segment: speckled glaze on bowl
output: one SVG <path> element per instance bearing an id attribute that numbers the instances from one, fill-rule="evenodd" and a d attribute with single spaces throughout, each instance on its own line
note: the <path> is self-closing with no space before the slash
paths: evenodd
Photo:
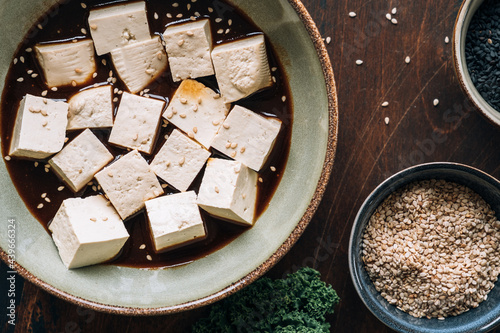
<path id="1" fill-rule="evenodd" d="M 235 0 L 230 2 L 241 10 L 263 30 L 273 45 L 289 78 L 294 114 L 290 157 L 281 182 L 268 208 L 253 227 L 227 246 L 204 258 L 183 266 L 160 270 L 147 270 L 110 266 L 96 266 L 73 270 L 66 270 L 49 235 L 31 215 L 18 195 L 8 175 L 4 162 L 0 163 L 0 257 L 7 262 L 8 235 L 8 219 L 13 218 L 17 221 L 15 262 L 13 268 L 28 280 L 47 291 L 75 304 L 110 313 L 133 315 L 159 315 L 186 310 L 209 304 L 236 292 L 262 275 L 287 253 L 303 232 L 316 210 L 328 182 L 336 150 L 338 121 L 337 98 L 333 72 L 327 52 L 317 28 L 301 2 L 297 0 Z M 31 0 L 6 1 L 0 0 L 0 69 L 0 90 L 3 90 L 6 73 L 16 49 L 35 20 L 58 1 L 54 0 L 35 1 Z"/>
<path id="2" fill-rule="evenodd" d="M 500 112 L 496 110 L 487 102 L 483 98 L 474 85 L 470 76 L 467 66 L 465 55 L 465 48 L 467 32 L 472 18 L 484 0 L 465 0 L 462 4 L 457 16 L 453 34 L 453 59 L 455 71 L 461 87 L 468 98 L 484 117 L 492 123 L 500 127 Z"/>
<path id="3" fill-rule="evenodd" d="M 396 174 L 386 180 L 371 193 L 361 207 L 355 219 L 351 232 L 348 258 L 351 277 L 357 292 L 368 309 L 381 321 L 393 330 L 405 333 L 476 333 L 487 332 L 500 324 L 500 282 L 498 282 L 489 294 L 487 300 L 483 302 L 476 308 L 454 317 L 449 317 L 444 320 L 421 318 L 417 318 L 397 309 L 394 305 L 390 305 L 376 290 L 365 269 L 361 257 L 362 248 L 361 244 L 362 236 L 371 216 L 379 205 L 389 194 L 411 182 L 428 179 L 442 179 L 455 182 L 469 187 L 478 193 L 492 208 L 500 219 L 500 184 L 498 180 L 479 170 L 465 165 L 454 163 L 429 163 L 411 167 Z"/>

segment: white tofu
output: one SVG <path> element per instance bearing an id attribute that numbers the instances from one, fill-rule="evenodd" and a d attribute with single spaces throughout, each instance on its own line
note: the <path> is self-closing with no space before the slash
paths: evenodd
<path id="1" fill-rule="evenodd" d="M 210 156 L 212 154 L 199 144 L 186 136 L 179 131 L 175 129 L 157 154 L 151 163 L 151 168 L 156 175 L 177 189 L 182 192 L 186 191 L 203 167 Z"/>
<path id="2" fill-rule="evenodd" d="M 95 174 L 115 158 L 94 134 L 88 128 L 74 139 L 56 155 L 48 161 L 53 171 L 75 192 L 79 191 L 91 181 Z"/>
<path id="3" fill-rule="evenodd" d="M 167 120 L 174 125 L 192 137 L 206 148 L 210 148 L 210 143 L 215 136 L 227 115 L 229 111 L 230 106 L 225 104 L 218 94 L 198 81 L 189 79 L 182 82 L 172 98 L 163 116 Z"/>
<path id="4" fill-rule="evenodd" d="M 226 119 L 212 142 L 212 147 L 232 158 L 241 162 L 255 171 L 261 170 L 265 163 L 273 148 L 281 128 L 281 121 L 276 118 L 266 118 L 252 111 L 240 106 L 235 106 Z"/>
<path id="5" fill-rule="evenodd" d="M 96 66 L 94 54 L 94 48 L 92 40 L 82 40 L 75 42 L 69 42 L 49 44 L 44 44 L 35 46 L 36 55 L 42 69 L 48 88 L 73 85 L 74 86 L 83 84 L 89 81 L 96 70 Z"/>
<path id="6" fill-rule="evenodd" d="M 150 200 L 145 203 L 154 245 L 156 252 L 161 252 L 167 250 L 176 248 L 204 239 L 206 236 L 205 226 L 201 217 L 199 208 L 196 202 L 197 198 L 195 191 L 189 191 L 189 192 L 174 194 Z"/>
<path id="7" fill-rule="evenodd" d="M 213 158 L 208 160 L 204 176 L 200 187 L 197 202 L 199 206 L 210 214 L 236 223 L 253 226 L 254 221 L 257 192 L 257 184 L 258 174 L 241 163 L 236 161 Z"/>
<path id="8" fill-rule="evenodd" d="M 118 75 L 132 93 L 136 93 L 142 90 L 162 74 L 168 68 L 168 62 L 166 54 L 159 37 L 155 37 L 144 41 L 140 41 L 111 51 L 112 60 Z"/>
<path id="9" fill-rule="evenodd" d="M 80 92 L 71 97 L 68 102 L 69 106 L 68 123 L 67 130 L 73 130 L 89 128 L 105 128 L 113 126 L 113 122 L 112 85 L 106 85 L 104 86 L 87 89 Z"/>
<path id="10" fill-rule="evenodd" d="M 264 35 L 256 35 L 254 36 L 222 44 L 215 46 L 211 54 L 216 76 L 223 99 L 227 103 L 235 102 L 252 94 L 264 88 L 271 86 L 272 82 L 266 50 Z"/>
<path id="11" fill-rule="evenodd" d="M 49 226 L 54 242 L 58 248 L 59 254 L 65 266 L 70 269 L 101 263 L 109 260 L 113 258 L 118 254 L 129 237 L 129 235 L 122 221 L 116 211 L 104 197 L 99 195 L 85 198 L 71 198 L 64 200 L 61 206 Z"/>
<path id="12" fill-rule="evenodd" d="M 161 116 L 165 102 L 158 100 L 134 95 L 127 93 L 123 93 L 118 109 L 114 125 L 109 138 L 109 142 L 127 148 L 136 149 L 147 154 L 151 153 L 158 130 Z"/>
<path id="13" fill-rule="evenodd" d="M 67 103 L 52 100 L 27 94 L 21 102 L 18 111 L 13 132 L 9 153 L 12 156 L 37 159 L 43 159 L 60 151 L 63 147 L 66 133 L 68 107 Z"/>
<path id="14" fill-rule="evenodd" d="M 187 79 L 213 75 L 214 73 L 211 56 L 212 46 L 212 38 L 211 34 L 210 23 L 208 19 L 173 25 L 168 26 L 163 35 L 170 65 L 173 81 L 179 81 Z"/>
<path id="15" fill-rule="evenodd" d="M 152 199 L 164 193 L 156 176 L 151 170 L 149 165 L 137 150 L 133 150 L 96 174 L 95 177 L 122 219 L 126 219 L 143 208 L 145 201 Z"/>
<path id="16" fill-rule="evenodd" d="M 129 45 L 139 41 L 149 40 L 151 36 L 148 23 L 146 11 L 146 5 L 144 1 L 139 2 L 123 3 L 91 10 L 88 19 L 91 35 L 94 41 L 97 55 L 102 55 L 108 53 L 114 49 Z"/>

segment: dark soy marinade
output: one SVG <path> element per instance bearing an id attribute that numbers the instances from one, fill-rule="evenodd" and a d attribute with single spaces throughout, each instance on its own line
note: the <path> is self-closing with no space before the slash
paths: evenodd
<path id="1" fill-rule="evenodd" d="M 21 100 L 26 93 L 65 101 L 79 91 L 97 85 L 112 84 L 115 89 L 115 113 L 120 97 L 119 91 L 127 91 L 125 86 L 116 75 L 109 56 L 96 56 L 97 76 L 82 87 L 63 87 L 55 91 L 47 89 L 33 50 L 36 44 L 86 38 L 90 38 L 87 20 L 90 9 L 111 3 L 97 0 L 92 0 L 84 2 L 64 0 L 43 15 L 28 33 L 16 54 L 8 73 L 1 103 L 1 146 L 3 157 L 8 155 L 17 110 Z M 205 256 L 225 246 L 248 229 L 210 216 L 202 210 L 202 217 L 206 224 L 207 237 L 202 241 L 160 254 L 155 253 L 146 216 L 144 210 L 124 222 L 131 236 L 118 256 L 108 264 L 142 268 L 170 267 L 188 263 Z M 268 162 L 259 174 L 258 194 L 256 218 L 266 209 L 278 185 L 287 161 L 290 145 L 292 120 L 291 99 L 286 77 L 271 45 L 267 42 L 270 65 L 275 83 L 272 87 L 236 103 L 264 115 L 282 119 L 283 126 Z M 147 5 L 149 23 L 152 34 L 161 34 L 167 25 L 198 18 L 210 18 L 214 45 L 262 32 L 248 18 L 238 10 L 219 0 L 178 1 L 148 0 Z M 95 179 L 79 193 L 74 193 L 48 168 L 47 160 L 24 160 L 7 158 L 5 162 L 13 182 L 29 210 L 48 231 L 48 225 L 65 199 L 73 197 L 85 197 L 103 193 Z M 169 101 L 180 83 L 173 83 L 169 69 L 143 91 L 144 95 Z M 109 130 L 92 130 L 117 159 L 128 151 L 108 144 Z M 162 123 L 153 154 L 144 156 L 149 163 L 165 141 L 165 137 L 173 130 L 173 126 Z M 218 89 L 215 76 L 197 79 L 214 90 Z M 204 170 L 202 170 L 189 189 L 198 191 Z M 72 131 L 66 134 L 70 141 L 82 131 Z M 164 188 L 166 194 L 177 193 L 172 187 Z M 214 150 L 215 157 L 226 158 Z"/>

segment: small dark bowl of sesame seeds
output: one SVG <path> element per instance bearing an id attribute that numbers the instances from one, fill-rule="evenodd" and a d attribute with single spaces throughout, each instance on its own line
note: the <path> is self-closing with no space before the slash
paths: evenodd
<path id="1" fill-rule="evenodd" d="M 353 283 L 362 301 L 375 316 L 390 328 L 400 332 L 450 333 L 455 332 L 487 332 L 500 324 L 500 284 L 497 280 L 500 272 L 500 182 L 482 171 L 462 164 L 438 162 L 413 166 L 394 175 L 383 182 L 370 194 L 359 210 L 352 228 L 349 247 L 349 267 Z"/>
<path id="2" fill-rule="evenodd" d="M 461 87 L 469 99 L 490 122 L 500 126 L 500 2 L 496 0 L 464 0 L 460 9 L 455 23 L 453 43 L 454 65 Z"/>

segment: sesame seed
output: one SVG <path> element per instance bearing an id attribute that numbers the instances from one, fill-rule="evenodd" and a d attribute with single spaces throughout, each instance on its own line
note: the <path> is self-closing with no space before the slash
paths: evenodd
<path id="1" fill-rule="evenodd" d="M 220 23 L 222 20 L 222 18 L 216 18 L 215 21 L 216 23 Z"/>
<path id="2" fill-rule="evenodd" d="M 182 39 L 177 42 L 178 46 L 182 46 L 184 44 L 184 40 Z"/>
<path id="3" fill-rule="evenodd" d="M 214 189 L 216 193 L 219 193 L 220 191 L 218 187 L 216 185 Z"/>
<path id="4" fill-rule="evenodd" d="M 391 12 L 392 12 L 393 16 L 394 15 L 397 13 L 397 9 L 398 8 L 394 7 Z"/>
<path id="5" fill-rule="evenodd" d="M 240 150 L 240 153 L 244 153 L 246 150 L 245 146 L 244 148 L 243 146 Z"/>
<path id="6" fill-rule="evenodd" d="M 17 64 L 18 60 L 17 58 L 14 58 L 13 63 L 15 66 Z"/>
<path id="7" fill-rule="evenodd" d="M 71 83 L 73 87 L 76 87 L 77 86 L 77 82 L 73 80 Z"/>
<path id="8" fill-rule="evenodd" d="M 350 12 L 349 13 L 349 17 L 353 18 L 357 16 L 358 15 L 354 12 L 352 11 Z"/>
<path id="9" fill-rule="evenodd" d="M 164 189 L 168 187 L 168 185 L 167 184 L 163 184 L 160 186 Z"/>
<path id="10" fill-rule="evenodd" d="M 38 167 L 39 163 L 36 161 L 35 160 L 34 165 L 35 168 Z"/>
<path id="11" fill-rule="evenodd" d="M 276 167 L 272 166 L 270 166 L 270 170 L 273 172 L 276 172 Z"/>
<path id="12" fill-rule="evenodd" d="M 170 161 L 167 161 L 166 163 L 166 167 L 169 167 L 171 165 Z"/>
<path id="13" fill-rule="evenodd" d="M 91 24 L 90 26 L 91 30 L 97 30 L 97 28 L 98 28 L 96 24 Z"/>
<path id="14" fill-rule="evenodd" d="M 271 70 L 273 72 L 277 71 L 277 67 L 272 67 Z"/>
<path id="15" fill-rule="evenodd" d="M 192 132 L 188 132 L 188 137 L 192 139 L 194 139 L 194 133 Z"/>
<path id="16" fill-rule="evenodd" d="M 214 10 L 214 9 L 210 7 L 208 7 L 208 10 L 211 14 Z"/>
<path id="17" fill-rule="evenodd" d="M 37 24 L 37 28 L 40 30 L 44 29 L 42 28 L 44 27 L 40 24 Z"/>
<path id="18" fill-rule="evenodd" d="M 33 73 L 33 70 L 28 70 L 27 73 L 29 75 Z"/>
<path id="19" fill-rule="evenodd" d="M 191 9 L 191 4 L 188 3 L 186 7 L 188 11 Z"/>
<path id="20" fill-rule="evenodd" d="M 409 56 L 408 55 L 405 59 L 405 63 L 408 64 L 409 64 L 411 60 Z"/>
<path id="21" fill-rule="evenodd" d="M 38 203 L 37 209 L 42 209 L 44 206 L 43 202 L 42 204 L 41 202 L 39 205 Z"/>
<path id="22" fill-rule="evenodd" d="M 231 143 L 229 142 L 228 141 L 225 145 L 226 149 L 229 149 L 231 147 Z"/>
<path id="23" fill-rule="evenodd" d="M 82 2 L 81 5 L 82 8 L 85 9 L 87 8 L 87 5 L 86 4 Z"/>
<path id="24" fill-rule="evenodd" d="M 45 127 L 49 124 L 48 123 L 46 120 L 42 122 L 42 126 Z"/>
<path id="25" fill-rule="evenodd" d="M 166 116 L 169 120 L 170 119 L 173 117 L 173 113 L 171 112 L 170 112 L 166 114 Z"/>
<path id="26" fill-rule="evenodd" d="M 388 125 L 390 120 L 389 117 L 385 117 L 384 121 L 386 125 Z"/>
<path id="27" fill-rule="evenodd" d="M 65 187 L 63 186 L 59 186 L 57 189 L 57 191 L 61 192 L 62 191 L 63 191 Z"/>
<path id="28" fill-rule="evenodd" d="M 287 97 L 285 95 L 283 96 L 282 97 L 282 102 L 286 102 Z"/>
<path id="29" fill-rule="evenodd" d="M 445 41 L 446 44 L 450 43 L 448 42 L 450 41 L 448 36 L 446 36 L 444 41 Z"/>
<path id="30" fill-rule="evenodd" d="M 397 25 L 398 22 L 396 18 L 392 18 L 391 21 L 392 24 Z"/>
<path id="31" fill-rule="evenodd" d="M 179 117 L 184 119 L 185 118 L 188 116 L 185 114 L 179 114 Z"/>
<path id="32" fill-rule="evenodd" d="M 38 77 L 38 74 L 36 73 L 34 73 L 30 75 L 32 76 L 30 77 L 34 78 Z"/>
<path id="33" fill-rule="evenodd" d="M 3 158 L 7 161 L 10 161 L 11 159 L 11 157 L 7 155 L 8 156 L 6 156 Z"/>
<path id="34" fill-rule="evenodd" d="M 97 187 L 94 185 L 93 184 L 92 189 L 95 193 L 97 191 Z"/>
<path id="35" fill-rule="evenodd" d="M 217 120 L 213 120 L 215 121 L 212 121 L 212 123 L 214 126 L 218 126 L 220 123 L 221 122 Z"/>
<path id="36" fill-rule="evenodd" d="M 327 37 L 326 38 L 326 43 L 329 44 L 331 43 L 331 37 L 329 36 Z"/>
<path id="37" fill-rule="evenodd" d="M 187 99 L 185 98 L 180 98 L 180 102 L 183 104 L 187 104 Z"/>
<path id="38" fill-rule="evenodd" d="M 50 198 L 46 197 L 45 200 L 46 202 L 50 203 L 51 202 Z"/>
<path id="39" fill-rule="evenodd" d="M 197 104 L 193 104 L 192 109 L 195 113 L 196 112 L 198 111 L 198 105 Z"/>
<path id="40" fill-rule="evenodd" d="M 390 104 L 389 103 L 388 101 L 384 101 L 381 105 L 382 107 L 386 107 Z"/>
<path id="41" fill-rule="evenodd" d="M 213 96 L 213 99 L 218 99 L 222 96 L 219 94 L 217 94 Z"/>
<path id="42" fill-rule="evenodd" d="M 180 13 L 176 15 L 176 18 L 181 18 L 184 16 L 182 15 L 184 14 Z"/>
<path id="43" fill-rule="evenodd" d="M 152 259 L 151 255 L 147 255 L 146 257 L 148 261 L 152 261 Z"/>
<path id="44" fill-rule="evenodd" d="M 231 148 L 233 149 L 236 149 L 238 145 L 236 142 L 234 142 L 231 144 Z"/>
<path id="45" fill-rule="evenodd" d="M 359 66 L 363 64 L 363 61 L 361 60 L 356 60 L 356 65 L 357 65 Z"/>
<path id="46" fill-rule="evenodd" d="M 22 63 L 26 62 L 25 61 L 25 58 L 22 56 L 20 56 L 19 59 L 21 62 Z"/>
<path id="47" fill-rule="evenodd" d="M 242 194 L 242 198 L 245 199 L 246 199 L 246 194 Z"/>
<path id="48" fill-rule="evenodd" d="M 277 81 L 277 80 L 275 76 L 272 76 L 272 80 L 275 84 Z"/>
<path id="49" fill-rule="evenodd" d="M 224 33 L 224 29 L 219 29 L 218 31 L 217 29 L 217 34 L 223 34 Z"/>
<path id="50" fill-rule="evenodd" d="M 438 99 L 434 99 L 433 101 L 433 105 L 436 106 L 439 104 L 439 100 Z"/>
<path id="51" fill-rule="evenodd" d="M 230 28 L 229 28 L 225 30 L 225 34 L 228 34 L 230 32 Z"/>
<path id="52" fill-rule="evenodd" d="M 197 127 L 193 127 L 193 132 L 195 133 L 199 132 L 198 131 Z"/>
<path id="53" fill-rule="evenodd" d="M 84 28 L 82 28 L 81 31 L 83 34 L 87 34 L 87 30 Z"/>
<path id="54" fill-rule="evenodd" d="M 166 14 L 167 18 L 172 18 L 172 14 L 168 13 Z"/>
<path id="55" fill-rule="evenodd" d="M 230 128 L 230 125 L 226 123 L 223 123 L 223 128 L 228 129 Z"/>
<path id="56" fill-rule="evenodd" d="M 69 139 L 67 136 L 64 140 L 65 143 L 69 141 Z"/>
<path id="57" fill-rule="evenodd" d="M 108 217 L 105 217 L 101 219 L 104 221 L 108 221 Z"/>
<path id="58" fill-rule="evenodd" d="M 159 16 L 158 17 L 158 13 L 155 12 L 154 15 L 154 19 L 157 20 L 158 20 Z"/>
<path id="59" fill-rule="evenodd" d="M 178 7 L 179 5 L 180 4 L 176 2 L 172 4 L 172 7 Z"/>
<path id="60" fill-rule="evenodd" d="M 17 80 L 17 82 L 23 82 L 24 80 L 24 78 L 23 77 L 19 77 Z"/>
<path id="61" fill-rule="evenodd" d="M 52 86 L 51 91 L 55 92 L 59 90 L 58 89 L 57 87 L 53 87 Z"/>
<path id="62" fill-rule="evenodd" d="M 259 177 L 258 180 L 260 183 L 263 183 L 263 178 L 261 177 Z"/>
<path id="63" fill-rule="evenodd" d="M 143 250 L 147 247 L 145 246 L 147 245 L 144 244 L 140 245 L 139 249 L 142 250 Z"/>
<path id="64" fill-rule="evenodd" d="M 231 26 L 232 24 L 232 19 L 228 19 L 228 25 Z"/>
<path id="65" fill-rule="evenodd" d="M 107 63 L 106 59 L 102 59 L 101 62 L 105 67 L 107 64 Z"/>
<path id="66" fill-rule="evenodd" d="M 181 157 L 181 159 L 179 161 L 179 165 L 182 166 L 183 166 L 183 165 L 185 162 L 185 157 Z"/>
<path id="67" fill-rule="evenodd" d="M 237 175 L 240 171 L 240 167 L 235 167 L 234 170 L 234 171 Z"/>
<path id="68" fill-rule="evenodd" d="M 237 154 L 237 153 L 238 152 L 234 151 L 229 155 L 233 158 L 235 158 Z"/>
<path id="69" fill-rule="evenodd" d="M 118 101 L 118 97 L 114 97 L 113 100 L 114 103 L 117 103 Z"/>
<path id="70" fill-rule="evenodd" d="M 41 96 L 46 96 L 48 93 L 47 89 L 46 91 L 45 89 L 43 92 L 42 90 Z"/>

